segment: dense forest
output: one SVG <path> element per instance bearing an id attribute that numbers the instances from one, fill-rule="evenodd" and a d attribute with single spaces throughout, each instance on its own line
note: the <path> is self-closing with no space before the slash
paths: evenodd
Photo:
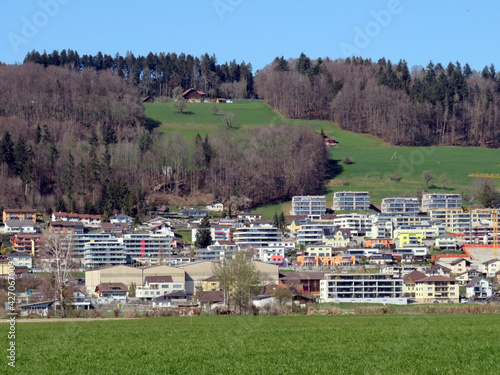
<path id="1" fill-rule="evenodd" d="M 234 61 L 218 64 L 215 55 L 210 56 L 206 53 L 200 57 L 182 53 L 150 53 L 146 56 L 136 56 L 131 52 L 127 52 L 126 57 L 116 53 L 115 57 L 99 52 L 95 55 L 86 55 L 80 56 L 77 51 L 69 49 L 60 51 L 55 50 L 51 53 L 33 51 L 27 54 L 24 61 L 48 66 L 63 66 L 78 72 L 87 70 L 98 71 L 109 70 L 128 81 L 132 85 L 137 87 L 142 97 L 149 96 L 160 98 L 165 97 L 171 97 L 174 88 L 181 87 L 185 90 L 192 88 L 203 91 L 211 98 L 221 97 L 230 98 L 250 98 L 254 96 L 252 65 L 244 62 L 238 63 Z"/>
<path id="2" fill-rule="evenodd" d="M 274 200 L 288 198 L 296 194 L 311 194 L 321 187 L 327 164 L 327 154 L 322 137 L 310 129 L 281 125 L 244 130 L 232 129 L 207 137 L 188 140 L 179 134 L 163 135 L 145 117 L 138 86 L 124 78 L 111 69 L 98 70 L 92 69 L 75 70 L 67 66 L 46 66 L 28 62 L 21 65 L 0 66 L 0 205 L 4 207 L 35 207 L 49 210 L 111 214 L 119 211 L 136 216 L 146 211 L 149 197 L 168 193 L 183 197 L 206 193 L 231 204 L 234 209 L 264 204 Z"/>
<path id="3" fill-rule="evenodd" d="M 312 60 L 302 53 L 299 58 L 287 60 L 280 56 L 256 74 L 254 81 L 256 94 L 285 116 L 293 118 L 314 118 L 334 120 L 344 129 L 375 135 L 395 145 L 420 146 L 435 145 L 450 145 L 500 147 L 500 78 L 493 65 L 487 66 L 480 72 L 474 71 L 467 63 L 463 66 L 458 62 L 446 65 L 429 63 L 425 68 L 418 66 L 410 69 L 404 59 L 395 64 L 382 58 L 377 63 L 357 57 L 336 60 L 324 59 Z"/>

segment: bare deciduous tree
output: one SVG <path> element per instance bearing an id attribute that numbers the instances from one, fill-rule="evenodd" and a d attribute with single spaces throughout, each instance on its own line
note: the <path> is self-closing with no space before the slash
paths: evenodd
<path id="1" fill-rule="evenodd" d="M 65 317 L 68 308 L 73 298 L 72 291 L 72 276 L 75 266 L 73 259 L 73 237 L 67 234 L 63 234 L 46 232 L 44 236 L 46 240 L 46 246 L 45 255 L 49 262 L 49 268 L 53 282 L 55 295 L 57 299 L 61 317 Z"/>
<path id="2" fill-rule="evenodd" d="M 429 185 L 429 183 L 434 177 L 434 175 L 432 171 L 428 170 L 422 172 L 422 178 L 426 186 L 426 189 Z"/>
<path id="3" fill-rule="evenodd" d="M 249 307 L 251 296 L 255 293 L 256 289 L 262 282 L 262 278 L 251 259 L 245 252 L 238 252 L 230 259 L 218 263 L 214 263 L 213 270 L 213 274 L 217 277 L 224 292 L 227 308 L 231 300 L 238 308 L 240 315 L 245 307 Z"/>

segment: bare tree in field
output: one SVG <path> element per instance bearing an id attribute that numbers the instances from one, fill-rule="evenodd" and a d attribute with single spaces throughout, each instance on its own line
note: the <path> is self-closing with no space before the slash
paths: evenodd
<path id="1" fill-rule="evenodd" d="M 422 172 L 422 178 L 424 181 L 427 189 L 430 181 L 434 178 L 434 174 L 429 170 L 427 170 Z"/>
<path id="2" fill-rule="evenodd" d="M 257 287 L 262 284 L 262 278 L 251 259 L 245 252 L 237 252 L 232 259 L 225 260 L 221 263 L 215 263 L 213 267 L 213 274 L 217 277 L 224 292 L 225 300 L 228 307 L 229 301 L 233 301 L 238 308 L 240 315 L 245 307 L 250 304 L 249 300 Z"/>
<path id="3" fill-rule="evenodd" d="M 184 98 L 180 98 L 175 100 L 172 102 L 172 108 L 178 111 L 182 114 L 186 110 L 187 104 L 186 100 Z"/>
<path id="4" fill-rule="evenodd" d="M 73 256 L 73 237 L 67 234 L 63 234 L 46 232 L 44 234 L 46 241 L 46 256 L 49 260 L 50 271 L 57 300 L 59 301 L 60 314 L 61 318 L 66 316 L 66 312 L 73 298 L 72 291 L 72 282 L 73 278 L 71 273 L 74 271 L 75 265 L 72 258 Z"/>
<path id="5" fill-rule="evenodd" d="M 234 113 L 222 113 L 221 115 L 222 121 L 223 119 L 224 124 L 227 128 L 231 128 L 233 127 L 233 123 L 232 123 L 235 116 Z"/>

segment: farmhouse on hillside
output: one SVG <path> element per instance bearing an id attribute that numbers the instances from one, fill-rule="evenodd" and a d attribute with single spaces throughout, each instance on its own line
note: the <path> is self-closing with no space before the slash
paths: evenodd
<path id="1" fill-rule="evenodd" d="M 204 92 L 195 90 L 192 88 L 190 88 L 183 93 L 182 96 L 186 101 L 191 102 L 204 102 L 206 95 Z"/>

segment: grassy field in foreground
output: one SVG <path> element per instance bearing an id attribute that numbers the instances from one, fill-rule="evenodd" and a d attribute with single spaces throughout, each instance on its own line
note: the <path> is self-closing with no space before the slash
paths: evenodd
<path id="1" fill-rule="evenodd" d="M 492 374 L 498 371 L 500 315 L 426 315 L 358 316 L 194 317 L 176 317 L 113 321 L 18 323 L 16 329 L 16 369 L 6 367 L 6 356 L 2 358 L 2 373 L 44 374 L 318 374 Z M 2 334 L 1 342 L 6 343 L 6 334 Z"/>
<path id="2" fill-rule="evenodd" d="M 285 119 L 262 102 L 246 102 L 244 103 L 222 104 L 216 105 L 222 111 L 235 113 L 234 124 L 239 128 L 232 131 L 253 127 L 286 122 L 299 126 L 309 126 L 319 133 L 322 128 L 327 135 L 336 137 L 339 142 L 338 147 L 329 149 L 334 169 L 333 177 L 326 182 L 325 190 L 321 194 L 327 195 L 327 205 L 332 206 L 333 192 L 345 190 L 369 190 L 372 202 L 378 205 L 383 197 L 402 196 L 415 196 L 423 191 L 440 192 L 461 192 L 473 189 L 475 179 L 467 177 L 469 173 L 500 173 L 500 150 L 496 149 L 449 147 L 429 147 L 425 148 L 405 147 L 395 147 L 373 136 L 342 130 L 332 122 L 315 120 L 295 120 Z M 212 113 L 212 103 L 189 103 L 188 114 L 181 114 L 171 109 L 169 103 L 152 103 L 145 105 L 147 116 L 162 123 L 160 130 L 165 133 L 179 132 L 191 140 L 199 132 L 202 136 L 225 129 L 221 118 Z M 278 202 L 271 205 L 262 207 L 255 210 L 270 219 L 275 211 L 288 213 L 291 207 L 291 202 Z M 431 170 L 435 177 L 427 189 L 422 179 L 422 171 Z M 449 184 L 443 186 L 439 180 L 442 174 L 446 175 Z M 341 160 L 345 157 L 351 158 L 355 163 L 345 165 Z M 397 172 L 400 181 L 395 181 L 390 178 Z M 500 178 L 493 182 L 500 188 Z"/>

